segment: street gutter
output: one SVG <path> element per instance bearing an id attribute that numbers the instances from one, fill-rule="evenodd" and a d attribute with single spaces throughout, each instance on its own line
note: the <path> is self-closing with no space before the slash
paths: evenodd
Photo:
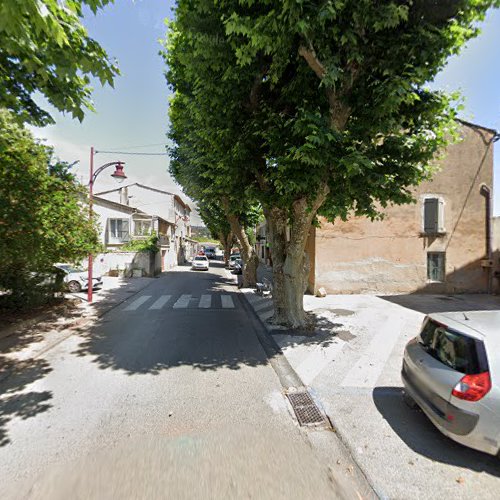
<path id="1" fill-rule="evenodd" d="M 244 300 L 239 299 L 247 313 L 257 337 L 263 348 L 285 392 L 294 389 L 307 390 L 307 386 L 303 382 L 291 365 L 281 349 L 270 333 L 270 329 L 253 308 L 245 293 L 237 286 L 240 297 L 244 295 Z M 314 393 L 310 393 L 316 403 L 325 414 L 331 425 L 331 432 L 322 432 L 322 435 L 327 436 L 327 442 L 330 440 L 332 447 L 337 449 L 341 455 L 337 463 L 341 461 L 353 464 L 352 465 L 354 480 L 363 488 L 363 498 L 381 499 L 384 500 L 388 497 L 376 489 L 373 482 L 365 473 L 356 460 L 352 449 L 342 434 L 340 434 L 331 417 L 324 412 L 323 407 L 316 397 Z M 316 436 L 311 442 L 319 441 Z M 333 444 L 331 440 L 335 441 Z"/>

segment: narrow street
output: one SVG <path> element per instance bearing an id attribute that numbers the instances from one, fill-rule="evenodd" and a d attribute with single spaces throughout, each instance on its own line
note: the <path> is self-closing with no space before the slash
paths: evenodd
<path id="1" fill-rule="evenodd" d="M 299 428 L 288 408 L 279 381 L 256 336 L 240 295 L 229 284 L 221 263 L 217 263 L 207 272 L 194 272 L 187 267 L 165 274 L 83 331 L 61 336 L 54 345 L 33 355 L 33 345 L 41 341 L 39 334 L 16 347 L 6 339 L 0 343 L 0 353 L 15 354 L 22 363 L 11 375 L 0 380 L 0 498 L 214 498 L 334 498 L 345 494 L 346 483 L 339 486 L 328 463 L 337 463 L 337 456 L 326 457 L 313 448 L 306 432 Z"/>

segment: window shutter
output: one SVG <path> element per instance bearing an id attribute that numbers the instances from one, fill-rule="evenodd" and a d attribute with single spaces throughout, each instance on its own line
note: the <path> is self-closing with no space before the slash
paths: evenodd
<path id="1" fill-rule="evenodd" d="M 130 230 L 129 229 L 129 220 L 127 219 L 122 219 L 122 228 L 121 237 L 122 241 L 128 241 L 129 239 Z"/>
<path id="2" fill-rule="evenodd" d="M 424 232 L 427 233 L 434 234 L 438 232 L 439 204 L 439 200 L 436 198 L 427 198 L 424 202 Z"/>

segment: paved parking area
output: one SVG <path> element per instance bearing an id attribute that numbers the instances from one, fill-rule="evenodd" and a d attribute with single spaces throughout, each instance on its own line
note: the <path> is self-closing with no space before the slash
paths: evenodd
<path id="1" fill-rule="evenodd" d="M 323 406 L 341 436 L 381 497 L 402 499 L 411 498 L 498 498 L 500 494 L 500 460 L 461 446 L 440 434 L 421 411 L 408 408 L 402 401 L 402 385 L 400 375 L 403 350 L 408 340 L 417 334 L 425 313 L 464 310 L 500 309 L 500 297 L 482 295 L 441 296 L 437 295 L 406 295 L 382 297 L 363 295 L 337 295 L 324 298 L 305 296 L 305 307 L 323 319 L 322 334 L 315 337 L 296 337 L 275 332 L 273 336 L 298 374 Z M 253 306 L 264 318 L 270 314 L 270 299 L 253 300 Z"/>

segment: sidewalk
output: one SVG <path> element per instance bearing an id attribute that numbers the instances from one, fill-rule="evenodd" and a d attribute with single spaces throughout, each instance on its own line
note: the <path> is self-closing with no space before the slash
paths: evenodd
<path id="1" fill-rule="evenodd" d="M 50 308 L 45 308 L 41 313 L 5 326 L 0 328 L 0 340 L 18 334 L 26 335 L 28 331 L 36 325 L 38 330 L 48 331 L 53 328 L 69 327 L 76 323 L 81 324 L 86 318 L 99 317 L 118 305 L 153 282 L 155 278 L 117 278 L 104 276 L 103 281 L 103 289 L 93 291 L 93 304 L 87 304 L 87 291 L 73 294 L 67 293 L 64 297 L 69 300 Z M 75 301 L 82 301 L 76 305 Z"/>
<path id="2" fill-rule="evenodd" d="M 157 278 L 149 278 L 145 277 L 135 278 L 122 278 L 103 276 L 103 287 L 99 290 L 93 290 L 93 300 L 92 304 L 87 304 L 87 291 L 71 295 L 79 298 L 83 301 L 80 307 L 85 311 L 85 314 L 90 314 L 101 317 L 104 313 L 120 304 L 152 283 Z"/>
<path id="3" fill-rule="evenodd" d="M 319 328 L 314 336 L 297 335 L 266 323 L 273 313 L 272 298 L 259 296 L 251 289 L 242 289 L 244 295 L 303 383 L 322 405 L 339 436 L 344 442 L 378 494 L 383 498 L 469 498 L 473 497 L 494 498 L 493 492 L 500 488 L 500 479 L 496 459 L 461 446 L 440 434 L 421 411 L 409 409 L 402 401 L 402 385 L 400 375 L 403 351 L 406 343 L 418 333 L 425 314 L 434 312 L 500 309 L 500 297 L 484 295 L 406 295 L 384 296 L 362 295 L 332 295 L 322 298 L 306 295 L 304 299 L 304 308 L 319 319 Z"/>

